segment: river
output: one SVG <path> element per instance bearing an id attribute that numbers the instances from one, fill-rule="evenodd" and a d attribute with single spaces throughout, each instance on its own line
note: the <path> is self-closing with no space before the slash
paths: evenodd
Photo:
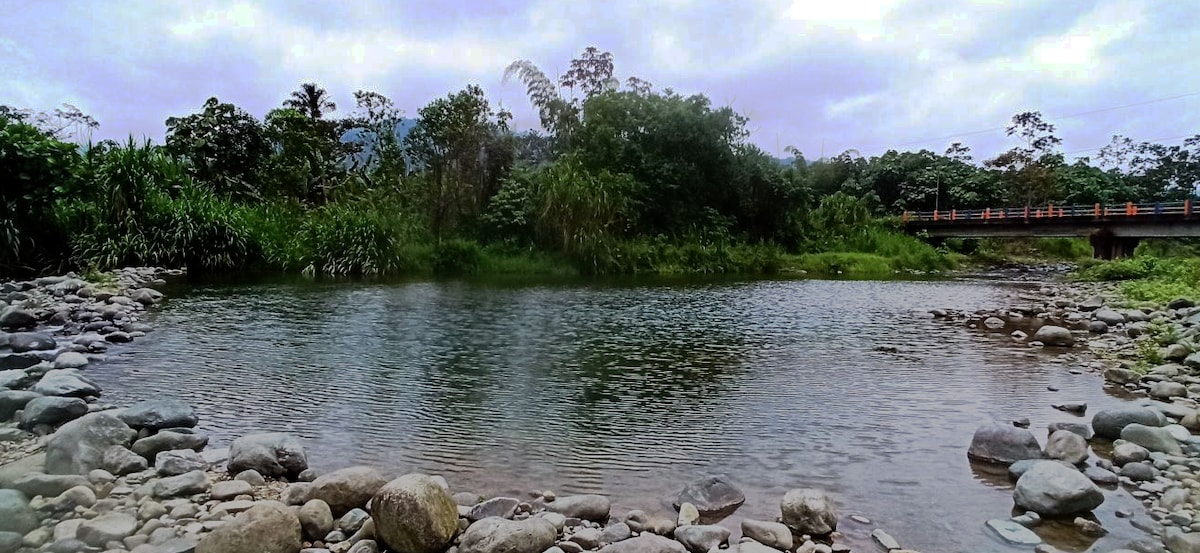
<path id="1" fill-rule="evenodd" d="M 972 467 L 965 454 L 975 427 L 991 419 L 1029 417 L 1044 444 L 1047 422 L 1079 419 L 1050 408 L 1055 401 L 1086 400 L 1092 411 L 1124 401 L 1105 394 L 1099 375 L 1070 375 L 1070 358 L 1012 343 L 1004 334 L 987 334 L 930 318 L 929 308 L 987 308 L 1008 305 L 1017 287 L 986 281 L 674 280 L 595 281 L 418 281 L 382 283 L 317 283 L 300 280 L 189 284 L 176 291 L 162 308 L 146 318 L 157 330 L 129 346 L 112 349 L 108 361 L 89 371 L 116 404 L 167 394 L 195 404 L 216 448 L 242 434 L 280 430 L 304 437 L 311 465 L 322 471 L 364 463 L 394 475 L 415 471 L 445 475 L 454 490 L 525 496 L 530 490 L 608 494 L 618 514 L 631 507 L 669 513 L 671 495 L 691 479 L 723 473 L 745 491 L 748 502 L 724 524 L 736 530 L 740 517 L 774 519 L 782 495 L 792 487 L 818 487 L 833 495 L 840 508 L 845 543 L 870 552 L 869 531 L 883 527 L 905 547 L 927 552 L 1012 550 L 988 532 L 983 522 L 1012 515 L 1011 483 Z M 1140 507 L 1126 492 L 1110 490 L 1096 517 L 1113 532 L 1096 544 L 1116 548 L 1140 534 L 1113 511 Z M 1069 529 L 1048 525 L 1037 530 L 1052 544 L 1073 552 L 1092 544 Z M 851 513 L 872 519 L 869 525 L 849 520 Z"/>

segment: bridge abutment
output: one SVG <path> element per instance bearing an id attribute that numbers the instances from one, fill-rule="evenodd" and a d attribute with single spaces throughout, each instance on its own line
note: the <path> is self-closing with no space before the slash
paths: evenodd
<path id="1" fill-rule="evenodd" d="M 1142 239 L 1135 237 L 1121 237 L 1115 236 L 1110 229 L 1101 229 L 1092 233 L 1089 237 L 1089 241 L 1093 248 L 1094 258 L 1109 260 L 1129 257 L 1133 256 L 1136 249 Z"/>

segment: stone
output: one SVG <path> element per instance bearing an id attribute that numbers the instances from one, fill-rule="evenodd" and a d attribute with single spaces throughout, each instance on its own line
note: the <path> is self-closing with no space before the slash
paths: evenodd
<path id="1" fill-rule="evenodd" d="M 23 390 L 0 390 L 0 421 L 8 420 L 12 419 L 16 412 L 24 409 L 27 404 L 34 399 L 42 396 L 34 392 Z M 25 371 L 18 371 L 23 374 Z"/>
<path id="2" fill-rule="evenodd" d="M 679 512 L 677 520 L 677 526 L 681 526 L 694 525 L 699 523 L 701 515 L 696 506 L 689 502 L 685 502 L 679 506 Z"/>
<path id="3" fill-rule="evenodd" d="M 38 518 L 35 512 L 30 506 L 27 497 L 19 491 L 10 489 L 0 489 L 0 532 L 14 532 L 21 535 L 28 533 L 38 526 Z"/>
<path id="4" fill-rule="evenodd" d="M 81 353 L 73 351 L 64 351 L 54 358 L 54 367 L 57 369 L 77 369 L 85 367 L 89 363 L 89 359 Z"/>
<path id="5" fill-rule="evenodd" d="M 30 312 L 26 310 L 14 307 L 6 307 L 0 310 L 0 328 L 17 329 L 32 327 L 36 324 L 37 320 L 35 316 Z"/>
<path id="6" fill-rule="evenodd" d="M 18 332 L 9 335 L 8 340 L 8 345 L 11 350 L 16 353 L 52 350 L 57 346 L 53 336 L 45 333 L 37 332 Z"/>
<path id="7" fill-rule="evenodd" d="M 1089 512 L 1104 502 L 1104 494 L 1088 478 L 1078 471 L 1056 463 L 1045 462 L 1036 464 L 1018 479 L 1014 492 L 1014 501 L 1018 507 L 1035 512 L 1042 516 L 1057 516 Z"/>
<path id="8" fill-rule="evenodd" d="M 312 492 L 312 484 L 308 482 L 294 482 L 289 484 L 280 495 L 280 500 L 287 505 L 301 505 L 307 502 L 311 498 Z"/>
<path id="9" fill-rule="evenodd" d="M 65 424 L 48 438 L 46 448 L 45 472 L 51 474 L 78 474 L 85 475 L 92 470 L 99 468 L 107 468 L 103 466 L 104 452 L 114 445 L 124 446 L 134 437 L 135 432 L 113 415 L 102 411 L 88 414 Z"/>
<path id="10" fill-rule="evenodd" d="M 32 387 L 31 391 L 48 396 L 60 396 L 83 397 L 96 396 L 100 395 L 100 388 L 79 373 L 77 369 L 54 369 L 49 371 Z"/>
<path id="11" fill-rule="evenodd" d="M 163 478 L 154 483 L 153 488 L 154 496 L 162 498 L 174 497 L 204 493 L 210 489 L 210 484 L 206 473 L 200 470 L 196 470 L 179 475 Z"/>
<path id="12" fill-rule="evenodd" d="M 295 476 L 309 467 L 302 443 L 297 437 L 284 433 L 263 433 L 245 436 L 235 439 L 230 447 L 228 470 L 231 474 L 253 469 L 268 477 Z"/>
<path id="13" fill-rule="evenodd" d="M 83 399 L 71 397 L 43 396 L 39 395 L 26 404 L 21 416 L 20 427 L 30 429 L 40 425 L 56 426 L 79 418 L 88 413 L 88 405 Z"/>
<path id="14" fill-rule="evenodd" d="M 1082 533 L 1085 535 L 1099 537 L 1107 534 L 1109 532 L 1102 525 L 1095 521 L 1082 517 L 1076 517 L 1073 521 L 1073 525 Z"/>
<path id="15" fill-rule="evenodd" d="M 1159 506 L 1169 512 L 1177 511 L 1184 507 L 1188 501 L 1189 493 L 1185 488 L 1176 487 L 1166 490 L 1159 500 Z"/>
<path id="16" fill-rule="evenodd" d="M 1035 546 L 1042 543 L 1041 538 L 1036 534 L 1024 526 L 1013 521 L 1001 519 L 991 519 L 986 522 L 987 527 L 994 532 L 1007 543 L 1014 545 L 1025 546 Z"/>
<path id="17" fill-rule="evenodd" d="M 210 490 L 210 498 L 217 500 L 230 500 L 242 495 L 249 495 L 253 493 L 253 487 L 247 482 L 239 480 L 229 480 L 227 481 L 220 481 L 213 484 Z"/>
<path id="18" fill-rule="evenodd" d="M 141 401 L 136 403 L 117 413 L 117 417 L 134 429 L 146 428 L 155 431 L 170 428 L 190 428 L 196 426 L 198 418 L 192 406 L 181 400 L 170 398 L 164 398 Z"/>
<path id="19" fill-rule="evenodd" d="M 1088 329 L 1089 333 L 1096 334 L 1106 334 L 1109 330 L 1109 325 L 1102 321 L 1090 321 L 1088 325 Z"/>
<path id="20" fill-rule="evenodd" d="M 183 449 L 191 449 L 195 451 L 201 451 L 208 443 L 208 436 L 188 432 L 169 430 L 162 430 L 151 436 L 136 440 L 130 448 L 133 452 L 150 460 L 155 459 L 158 452 Z"/>
<path id="21" fill-rule="evenodd" d="M 1162 381 L 1153 383 L 1150 387 L 1149 392 L 1149 396 L 1159 399 L 1169 399 L 1175 397 L 1187 397 L 1188 393 L 1187 388 L 1184 384 L 1171 381 Z"/>
<path id="22" fill-rule="evenodd" d="M 1149 459 L 1150 455 L 1149 450 L 1137 444 L 1128 442 L 1122 442 L 1114 446 L 1112 454 L 1112 463 L 1118 466 L 1123 466 L 1129 463 L 1141 462 Z"/>
<path id="23" fill-rule="evenodd" d="M 1165 530 L 1164 542 L 1168 550 L 1172 553 L 1200 553 L 1200 533 L 1192 532 L 1185 533 L 1178 528 L 1174 527 L 1170 527 Z"/>
<path id="24" fill-rule="evenodd" d="M 1105 323 L 1110 327 L 1125 323 L 1125 316 L 1118 312 L 1111 309 L 1103 308 L 1095 311 L 1092 316 L 1093 320 L 1098 320 Z"/>
<path id="25" fill-rule="evenodd" d="M 160 452 L 155 457 L 155 471 L 162 476 L 174 476 L 198 470 L 202 471 L 207 469 L 207 464 L 198 453 L 190 449 L 180 449 Z"/>
<path id="26" fill-rule="evenodd" d="M 341 516 L 336 523 L 337 529 L 346 534 L 352 534 L 358 531 L 366 521 L 370 519 L 370 515 L 365 511 L 361 509 L 354 509 Z"/>
<path id="27" fill-rule="evenodd" d="M 968 457 L 978 461 L 1000 464 L 1011 464 L 1017 461 L 1031 459 L 1040 459 L 1044 457 L 1042 449 L 1033 433 L 1025 429 L 993 422 L 979 427 L 973 435 L 971 444 L 968 450 Z"/>
<path id="28" fill-rule="evenodd" d="M 119 476 L 143 471 L 148 468 L 148 463 L 146 459 L 127 448 L 120 445 L 113 445 L 103 452 L 101 464 L 102 469 Z"/>
<path id="29" fill-rule="evenodd" d="M 148 306 L 153 305 L 163 300 L 165 296 L 160 292 L 151 288 L 141 288 L 130 292 L 129 297 L 136 302 Z"/>
<path id="30" fill-rule="evenodd" d="M 624 522 L 618 522 L 605 528 L 601 534 L 600 538 L 601 544 L 609 544 L 614 543 L 628 539 L 632 537 L 632 531 L 628 524 Z"/>
<path id="31" fill-rule="evenodd" d="M 1001 319 L 997 317 L 988 317 L 983 321 L 983 325 L 990 330 L 996 330 L 1003 329 L 1006 323 Z"/>
<path id="32" fill-rule="evenodd" d="M 251 469 L 239 473 L 233 478 L 236 480 L 248 482 L 251 486 L 261 486 L 267 483 L 265 479 L 258 471 Z"/>
<path id="33" fill-rule="evenodd" d="M 1052 434 L 1058 431 L 1066 431 L 1074 433 L 1087 440 L 1092 438 L 1094 433 L 1089 423 L 1082 422 L 1053 422 L 1048 425 L 1049 432 Z"/>
<path id="34" fill-rule="evenodd" d="M 1119 407 L 1117 408 L 1101 410 L 1094 415 L 1092 421 L 1092 427 L 1097 437 L 1112 440 L 1120 439 L 1122 429 L 1127 425 L 1136 423 L 1148 426 L 1162 426 L 1166 424 L 1165 418 L 1159 411 L 1142 407 Z"/>
<path id="35" fill-rule="evenodd" d="M 131 535 L 137 530 L 138 524 L 136 517 L 127 513 L 117 512 L 110 512 L 82 523 L 77 530 L 76 538 L 93 547 L 104 547 L 108 542 L 119 541 L 126 537 Z"/>
<path id="36" fill-rule="evenodd" d="M 746 498 L 743 492 L 731 483 L 723 476 L 710 476 L 688 483 L 675 499 L 674 506 L 678 509 L 685 503 L 692 503 L 702 517 L 721 517 L 729 515 L 744 503 Z"/>
<path id="37" fill-rule="evenodd" d="M 603 522 L 608 519 L 611 508 L 610 500 L 605 496 L 593 494 L 569 496 L 558 498 L 553 502 L 546 504 L 546 509 L 552 512 L 558 513 L 570 518 L 577 518 L 590 521 Z"/>
<path id="38" fill-rule="evenodd" d="M 1102 374 L 1106 381 L 1122 385 L 1139 381 L 1140 376 L 1136 372 L 1128 369 L 1114 367 L 1104 370 Z"/>
<path id="39" fill-rule="evenodd" d="M 79 486 L 90 486 L 89 482 L 85 476 L 77 475 L 53 475 L 34 472 L 25 474 L 15 479 L 9 487 L 19 490 L 28 497 L 40 496 L 47 497 L 54 497 L 72 488 Z"/>
<path id="40" fill-rule="evenodd" d="M 1075 342 L 1070 330 L 1059 326 L 1049 325 L 1044 325 L 1037 329 L 1033 336 L 1033 341 L 1041 341 L 1045 346 L 1054 347 L 1072 347 Z"/>
<path id="41" fill-rule="evenodd" d="M 586 528 L 582 527 L 576 529 L 574 533 L 568 538 L 568 541 L 577 544 L 584 550 L 590 550 L 599 547 L 601 540 L 601 531 L 596 528 Z"/>
<path id="42" fill-rule="evenodd" d="M 688 525 L 677 527 L 674 533 L 674 538 L 692 553 L 706 553 L 727 543 L 731 532 L 723 527 L 715 525 Z"/>
<path id="43" fill-rule="evenodd" d="M 1153 452 L 1161 452 L 1173 455 L 1182 455 L 1182 450 L 1175 438 L 1164 428 L 1157 426 L 1148 426 L 1136 423 L 1132 423 L 1124 427 L 1121 432 L 1121 439 L 1141 446 Z"/>
<path id="44" fill-rule="evenodd" d="M 479 503 L 471 507 L 466 517 L 469 521 L 474 522 L 491 517 L 498 517 L 508 519 L 512 519 L 521 500 L 508 497 L 497 497 Z"/>
<path id="45" fill-rule="evenodd" d="M 538 518 L 532 518 L 521 521 L 512 521 L 496 517 L 489 517 L 474 523 L 462 534 L 458 553 L 541 553 L 555 545 L 556 531 L 548 521 Z"/>
<path id="46" fill-rule="evenodd" d="M 784 551 L 790 551 L 794 544 L 794 539 L 790 529 L 786 525 L 776 522 L 761 521 L 750 519 L 743 519 L 741 525 L 742 535 L 770 547 Z"/>
<path id="47" fill-rule="evenodd" d="M 377 536 L 382 543 L 391 549 L 408 553 L 439 553 L 448 545 L 458 528 L 457 509 L 448 492 L 429 476 L 414 473 L 402 476 L 384 485 L 371 500 Z M 543 550 L 554 543 L 549 543 Z"/>
<path id="48" fill-rule="evenodd" d="M 1101 485 L 1117 485 L 1119 482 L 1119 477 L 1113 472 L 1100 467 L 1091 466 L 1084 469 L 1083 474 L 1092 481 Z"/>
<path id="49" fill-rule="evenodd" d="M 807 488 L 803 489 L 794 489 L 787 492 L 781 502 L 782 522 L 797 534 L 807 534 L 817 536 L 827 535 L 836 530 L 838 517 L 836 509 L 831 499 L 821 490 Z"/>
<path id="50" fill-rule="evenodd" d="M 1182 362 L 1183 365 L 1189 368 L 1194 369 L 1200 369 L 1200 352 L 1195 352 L 1187 356 Z"/>
<path id="51" fill-rule="evenodd" d="M 319 540 L 333 530 L 335 521 L 329 505 L 321 499 L 313 499 L 304 504 L 298 511 L 298 518 L 302 528 L 304 536 L 311 540 Z"/>
<path id="52" fill-rule="evenodd" d="M 870 534 L 873 541 L 878 544 L 887 551 L 900 550 L 900 545 L 896 539 L 882 529 L 875 529 Z"/>
<path id="53" fill-rule="evenodd" d="M 298 517 L 286 506 L 276 501 L 265 501 L 258 504 L 237 516 L 229 523 L 214 529 L 197 544 L 195 553 L 296 553 L 302 546 L 302 529 Z"/>
<path id="54" fill-rule="evenodd" d="M 1050 435 L 1045 449 L 1046 456 L 1051 459 L 1061 460 L 1073 465 L 1081 464 L 1088 459 L 1088 443 L 1080 436 L 1072 432 L 1061 430 Z"/>
<path id="55" fill-rule="evenodd" d="M 1142 482 L 1153 481 L 1156 475 L 1154 467 L 1148 463 L 1141 462 L 1127 464 L 1121 467 L 1119 471 L 1120 476 L 1126 477 L 1135 482 Z"/>
<path id="56" fill-rule="evenodd" d="M 313 480 L 311 497 L 320 499 L 327 503 L 335 516 L 340 516 L 352 509 L 362 507 L 387 483 L 387 479 L 376 469 L 363 466 L 357 466 L 339 470 L 320 476 Z"/>
<path id="57" fill-rule="evenodd" d="M 1188 298 L 1183 297 L 1179 297 L 1168 302 L 1166 307 L 1169 309 L 1178 310 L 1190 308 L 1196 305 L 1194 301 Z"/>
<path id="58" fill-rule="evenodd" d="M 600 553 L 687 553 L 687 549 L 677 541 L 653 534 L 644 533 L 636 537 L 609 545 L 599 549 Z"/>

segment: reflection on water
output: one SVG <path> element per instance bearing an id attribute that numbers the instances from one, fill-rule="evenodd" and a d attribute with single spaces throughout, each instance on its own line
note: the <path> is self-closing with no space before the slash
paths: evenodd
<path id="1" fill-rule="evenodd" d="M 1046 423 L 1074 417 L 1051 409 L 1049 403 L 1084 399 L 1094 409 L 1121 401 L 1104 395 L 1099 377 L 1069 375 L 1063 358 L 1014 345 L 1002 335 L 988 336 L 929 318 L 925 311 L 937 307 L 972 309 L 1003 306 L 1012 289 L 980 282 L 729 281 L 640 282 L 525 285 L 461 282 L 354 284 L 289 283 L 200 285 L 173 299 L 151 320 L 159 330 L 114 354 L 94 375 L 117 403 L 170 391 L 194 403 L 216 446 L 244 433 L 277 429 L 305 437 L 311 462 L 321 470 L 366 463 L 396 474 L 415 470 L 444 474 L 457 490 L 520 494 L 535 489 L 607 493 L 619 508 L 669 509 L 669 496 L 691 478 L 724 472 L 746 491 L 747 504 L 725 524 L 735 528 L 739 517 L 774 518 L 786 489 L 808 486 L 823 488 L 838 498 L 847 542 L 866 549 L 872 528 L 884 527 L 907 547 L 926 551 L 1009 550 L 986 533 L 984 520 L 1011 514 L 1011 486 L 1006 479 L 979 475 L 964 453 L 975 427 L 991 418 L 1030 418 L 1044 441 Z M 1137 533 L 1111 513 L 1137 504 L 1124 493 L 1112 493 L 1097 517 L 1114 533 L 1100 542 L 1115 547 Z M 1043 535 L 1069 550 L 1083 550 L 1071 532 L 1046 527 Z M 856 512 L 873 519 L 870 526 L 848 520 Z"/>

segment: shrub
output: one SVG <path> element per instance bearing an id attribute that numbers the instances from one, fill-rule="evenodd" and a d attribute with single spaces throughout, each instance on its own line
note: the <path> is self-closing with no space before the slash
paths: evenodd
<path id="1" fill-rule="evenodd" d="M 482 257 L 482 250 L 478 244 L 472 241 L 456 239 L 442 241 L 435 246 L 433 252 L 433 269 L 436 274 L 467 274 L 475 272 L 480 264 Z"/>

